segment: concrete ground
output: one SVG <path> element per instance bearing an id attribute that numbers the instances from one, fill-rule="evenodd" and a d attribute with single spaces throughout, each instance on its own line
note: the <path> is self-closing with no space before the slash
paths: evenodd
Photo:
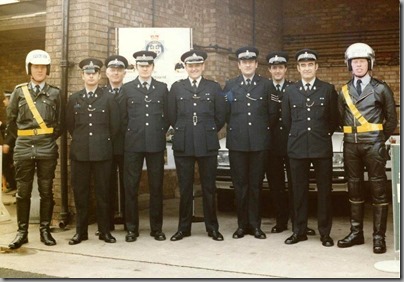
<path id="1" fill-rule="evenodd" d="M 377 263 L 394 260 L 396 256 L 393 244 L 393 222 L 391 208 L 386 237 L 387 253 L 377 255 L 372 252 L 372 219 L 370 206 L 366 207 L 365 244 L 345 249 L 341 249 L 336 246 L 327 248 L 322 246 L 318 235 L 310 236 L 308 240 L 294 245 L 285 245 L 284 240 L 292 234 L 290 230 L 277 234 L 271 234 L 270 230 L 274 225 L 274 219 L 265 217 L 262 222 L 262 230 L 267 233 L 267 239 L 260 240 L 248 235 L 241 239 L 232 239 L 232 233 L 237 229 L 235 212 L 218 212 L 220 230 L 226 239 L 222 242 L 216 242 L 207 236 L 203 223 L 195 222 L 192 227 L 192 236 L 176 242 L 168 240 L 176 232 L 178 221 L 178 199 L 164 200 L 164 231 L 167 237 L 166 241 L 155 241 L 149 234 L 148 209 L 141 210 L 140 236 L 136 242 L 130 243 L 125 242 L 125 232 L 122 225 L 116 225 L 116 229 L 113 233 L 118 243 L 110 244 L 101 241 L 95 236 L 96 224 L 89 225 L 89 240 L 74 246 L 68 245 L 68 240 L 76 233 L 73 225 L 62 231 L 55 227 L 53 235 L 58 245 L 49 247 L 40 242 L 38 224 L 31 224 L 29 231 L 29 243 L 17 250 L 9 250 L 7 246 L 14 238 L 16 233 L 15 198 L 3 193 L 3 202 L 12 219 L 0 222 L 0 277 L 7 278 L 47 277 L 74 278 L 254 278 L 375 278 L 401 278 L 401 273 L 378 270 L 374 265 Z M 349 233 L 349 218 L 345 215 L 338 215 L 334 217 L 331 236 L 335 243 Z M 202 216 L 201 201 L 197 198 L 195 214 Z M 309 226 L 316 229 L 316 221 L 313 215 L 309 221 Z"/>

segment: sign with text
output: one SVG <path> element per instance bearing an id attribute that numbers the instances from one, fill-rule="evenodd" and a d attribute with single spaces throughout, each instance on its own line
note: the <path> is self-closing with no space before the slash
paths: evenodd
<path id="1" fill-rule="evenodd" d="M 133 53 L 144 50 L 156 52 L 157 56 L 155 60 L 155 67 L 152 75 L 155 79 L 167 83 L 169 89 L 173 82 L 187 77 L 183 64 L 180 59 L 181 55 L 192 48 L 192 28 L 119 28 L 117 41 L 118 49 L 118 53 L 126 58 L 131 65 L 135 66 L 135 60 L 133 57 Z M 127 71 L 124 82 L 130 81 L 136 78 L 138 74 L 135 68 Z"/>

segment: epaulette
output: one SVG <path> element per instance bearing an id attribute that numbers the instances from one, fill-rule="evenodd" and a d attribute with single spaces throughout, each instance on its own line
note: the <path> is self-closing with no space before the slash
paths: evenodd
<path id="1" fill-rule="evenodd" d="M 23 86 L 28 86 L 29 83 L 27 82 L 23 82 L 25 83 L 18 84 L 16 87 L 15 85 L 15 89 L 19 88 Z"/>
<path id="2" fill-rule="evenodd" d="M 49 87 L 54 88 L 58 90 L 60 90 L 60 88 L 56 86 L 49 84 L 48 83 Z"/>
<path id="3" fill-rule="evenodd" d="M 380 84 L 385 84 L 386 82 L 382 80 L 372 77 L 371 78 L 371 82 L 373 80 Z"/>

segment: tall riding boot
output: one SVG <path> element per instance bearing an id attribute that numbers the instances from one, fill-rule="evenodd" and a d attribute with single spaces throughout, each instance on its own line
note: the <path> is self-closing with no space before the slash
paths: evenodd
<path id="1" fill-rule="evenodd" d="M 56 245 L 56 241 L 52 236 L 50 232 L 50 225 L 53 213 L 53 209 L 54 205 L 52 190 L 52 181 L 46 180 L 40 180 L 39 184 L 41 185 L 40 216 L 40 239 L 45 245 L 49 246 Z"/>
<path id="2" fill-rule="evenodd" d="M 338 247 L 342 248 L 351 247 L 351 246 L 364 244 L 363 227 L 363 215 L 364 203 L 362 202 L 357 202 L 355 203 L 351 202 L 351 229 L 350 227 L 351 232 L 344 238 L 343 239 L 338 241 Z"/>
<path id="3" fill-rule="evenodd" d="M 28 230 L 29 224 L 30 202 L 30 198 L 26 199 L 21 198 L 17 192 L 16 196 L 17 212 L 18 232 L 15 238 L 8 246 L 11 249 L 16 249 L 20 248 L 23 244 L 28 243 Z"/>
<path id="4" fill-rule="evenodd" d="M 373 207 L 373 221 L 374 225 L 373 240 L 373 252 L 378 254 L 381 253 L 385 253 L 386 251 L 385 235 L 387 223 L 388 209 L 388 204 L 374 204 Z"/>

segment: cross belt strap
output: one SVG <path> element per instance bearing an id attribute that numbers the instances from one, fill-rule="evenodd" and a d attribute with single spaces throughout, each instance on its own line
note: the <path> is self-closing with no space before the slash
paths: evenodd
<path id="1" fill-rule="evenodd" d="M 28 105 L 30 110 L 33 115 L 34 118 L 40 127 L 39 129 L 34 129 L 18 130 L 17 132 L 18 136 L 30 136 L 48 134 L 52 134 L 54 130 L 53 128 L 48 128 L 45 123 L 43 119 L 37 109 L 35 105 L 29 92 L 28 88 L 25 84 L 22 88 L 23 93 Z"/>
<path id="2" fill-rule="evenodd" d="M 342 92 L 345 99 L 350 110 L 355 118 L 359 121 L 361 125 L 359 126 L 344 126 L 343 129 L 344 133 L 360 133 L 372 131 L 379 131 L 383 130 L 383 124 L 381 124 L 369 123 L 363 116 L 355 106 L 349 94 L 347 85 L 342 86 Z"/>

